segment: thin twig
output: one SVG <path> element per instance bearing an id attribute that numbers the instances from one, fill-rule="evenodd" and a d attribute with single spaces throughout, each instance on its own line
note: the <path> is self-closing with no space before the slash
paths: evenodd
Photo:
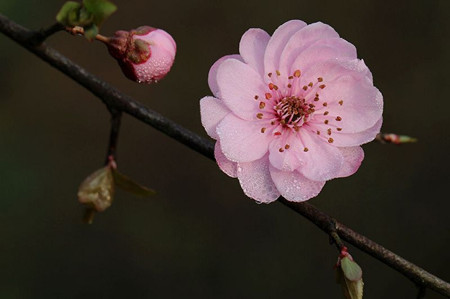
<path id="1" fill-rule="evenodd" d="M 116 155 L 118 139 L 121 122 L 122 112 L 116 109 L 112 108 L 110 110 L 109 108 L 111 115 L 111 123 L 110 136 L 107 151 L 105 164 L 109 163 L 111 159 L 113 159 L 117 162 L 117 157 Z"/>
<path id="2" fill-rule="evenodd" d="M 98 97 L 108 106 L 126 113 L 164 133 L 214 161 L 213 143 L 203 138 L 144 106 L 132 98 L 122 93 L 112 86 L 91 74 L 65 57 L 55 50 L 43 44 L 36 46 L 29 43 L 29 39 L 33 36 L 33 32 L 13 22 L 0 14 L 0 31 L 7 35 L 21 45 L 89 90 Z M 450 297 L 450 284 L 433 275 L 353 230 L 336 221 L 335 226 L 339 237 L 363 251 L 367 253 L 406 276 L 418 285 L 430 288 L 443 295 Z M 296 203 L 290 202 L 280 197 L 279 201 L 305 217 L 330 235 L 330 225 L 335 220 L 309 203 Z"/>
<path id="3" fill-rule="evenodd" d="M 420 286 L 418 286 L 418 293 L 416 299 L 420 299 L 425 298 L 426 292 L 426 287 Z"/>
<path id="4" fill-rule="evenodd" d="M 65 28 L 62 24 L 58 23 L 56 23 L 46 28 L 40 30 L 35 34 L 34 38 L 35 39 L 30 42 L 35 45 L 39 44 L 43 42 L 50 36 L 56 33 L 57 32 L 64 30 Z"/>

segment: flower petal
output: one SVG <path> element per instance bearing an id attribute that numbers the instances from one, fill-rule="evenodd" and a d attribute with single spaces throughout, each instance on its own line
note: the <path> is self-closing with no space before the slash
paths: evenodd
<path id="1" fill-rule="evenodd" d="M 218 136 L 216 132 L 216 128 L 218 124 L 225 116 L 231 112 L 222 102 L 222 101 L 214 97 L 206 96 L 200 100 L 200 104 L 201 120 L 203 126 L 210 137 L 217 140 Z"/>
<path id="2" fill-rule="evenodd" d="M 272 179 L 271 175 L 269 171 L 269 166 L 268 157 L 266 156 L 258 160 L 252 162 L 242 163 L 238 163 L 238 169 L 237 173 L 239 181 L 244 192 L 248 196 L 259 202 L 264 203 L 269 203 L 275 201 L 280 195 Z"/>
<path id="3" fill-rule="evenodd" d="M 265 89 L 263 80 L 256 71 L 246 64 L 240 61 L 233 59 L 228 59 L 221 63 L 217 72 L 217 81 L 219 88 L 219 93 L 225 104 L 234 114 L 244 119 L 251 120 L 256 120 L 256 114 L 259 113 L 258 101 L 255 101 L 255 95 L 259 95 L 263 99 Z"/>
<path id="4" fill-rule="evenodd" d="M 209 71 L 208 78 L 208 84 L 214 96 L 215 96 L 220 99 L 219 88 L 217 82 L 217 71 L 220 65 L 225 61 L 229 59 L 237 59 L 235 60 L 243 61 L 243 60 L 241 56 L 237 54 L 232 54 L 234 55 L 228 55 L 221 58 L 214 63 L 211 67 Z"/>
<path id="5" fill-rule="evenodd" d="M 380 117 L 376 124 L 370 128 L 364 131 L 356 133 L 345 133 L 344 131 L 338 132 L 339 131 L 333 132 L 334 145 L 340 147 L 349 147 L 361 145 L 370 142 L 374 140 L 376 136 L 380 131 L 382 125 L 383 119 Z"/>
<path id="6" fill-rule="evenodd" d="M 364 153 L 363 149 L 359 146 L 354 146 L 356 147 L 351 147 L 339 148 L 344 159 L 344 163 L 337 177 L 346 177 L 351 175 L 355 173 L 359 168 L 364 158 Z"/>
<path id="7" fill-rule="evenodd" d="M 264 57 L 264 65 L 265 73 L 274 72 L 279 69 L 279 62 L 281 54 L 287 43 L 293 34 L 306 26 L 305 22 L 298 20 L 292 20 L 283 24 L 276 29 L 271 38 L 267 46 L 266 51 Z"/>
<path id="8" fill-rule="evenodd" d="M 318 22 L 316 23 L 310 24 L 298 31 L 290 37 L 289 41 L 286 44 L 280 56 L 280 67 L 282 72 L 289 72 L 290 68 L 293 64 L 296 58 L 307 48 L 312 44 L 317 41 L 323 39 L 339 38 L 339 36 L 335 30 L 331 26 Z"/>
<path id="9" fill-rule="evenodd" d="M 295 133 L 287 131 L 287 132 L 278 138 L 272 141 L 269 146 L 269 159 L 272 166 L 281 170 L 286 171 L 292 171 L 303 165 L 302 159 L 299 159 L 299 155 L 301 155 L 301 151 L 303 151 L 304 147 L 300 140 Z"/>
<path id="10" fill-rule="evenodd" d="M 331 126 L 342 128 L 342 132 L 351 133 L 355 133 L 364 131 L 374 126 L 382 115 L 383 107 L 383 98 L 377 87 L 376 89 L 367 77 L 357 78 L 349 75 L 345 75 L 331 82 L 326 82 L 326 88 L 321 91 L 319 107 L 321 103 L 327 103 L 325 108 L 324 106 L 317 110 L 317 116 L 312 119 L 311 123 L 323 124 L 328 118 L 328 125 Z M 330 113 L 326 116 L 322 116 L 325 110 Z"/>
<path id="11" fill-rule="evenodd" d="M 216 130 L 220 140 L 222 151 L 227 158 L 228 159 L 234 162 L 250 162 L 262 158 L 268 150 L 268 146 L 271 139 L 270 134 L 261 134 L 261 122 L 254 122 L 243 120 L 230 113 L 219 124 Z"/>
<path id="12" fill-rule="evenodd" d="M 276 187 L 283 197 L 287 199 L 288 201 L 299 202 L 305 201 L 318 195 L 323 187 L 325 183 L 324 181 L 320 182 L 310 180 L 305 177 L 297 171 L 287 172 L 289 171 L 283 171 L 271 166 L 270 169 L 270 174 Z"/>
<path id="13" fill-rule="evenodd" d="M 310 46 L 306 48 L 297 55 L 291 64 L 287 64 L 285 61 L 281 60 L 282 69 L 292 74 L 298 69 L 301 70 L 306 70 L 314 64 L 320 63 L 329 60 L 334 60 L 338 59 L 343 60 L 353 60 L 357 58 L 357 54 L 355 46 L 341 38 L 332 38 L 328 39 L 322 39 L 315 42 Z M 284 59 L 289 59 L 289 57 L 284 57 Z"/>
<path id="14" fill-rule="evenodd" d="M 219 167 L 224 173 L 233 178 L 237 178 L 237 163 L 231 161 L 226 158 L 221 149 L 220 145 L 220 141 L 216 141 L 214 153 L 216 161 Z"/>
<path id="15" fill-rule="evenodd" d="M 264 76 L 264 56 L 267 45 L 270 39 L 270 37 L 268 33 L 261 29 L 252 28 L 245 32 L 241 39 L 239 47 L 239 51 L 244 61 L 260 74 L 261 78 L 265 77 Z"/>
<path id="16" fill-rule="evenodd" d="M 339 149 L 314 133 L 306 130 L 300 130 L 299 135 L 307 151 L 303 151 L 300 157 L 304 163 L 302 167 L 298 169 L 303 175 L 309 179 L 316 181 L 325 181 L 336 177 L 339 173 L 344 162 L 343 157 Z"/>

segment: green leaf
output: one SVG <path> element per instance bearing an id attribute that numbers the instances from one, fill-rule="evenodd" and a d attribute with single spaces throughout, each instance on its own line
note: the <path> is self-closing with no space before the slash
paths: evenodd
<path id="1" fill-rule="evenodd" d="M 93 20 L 96 25 L 99 26 L 112 14 L 117 10 L 117 6 L 110 2 L 106 0 L 83 0 L 84 7 L 92 14 L 94 18 Z"/>
<path id="2" fill-rule="evenodd" d="M 76 22 L 74 25 L 80 26 L 85 28 L 90 26 L 94 24 L 93 23 L 94 18 L 93 14 L 88 11 L 87 11 L 85 7 L 82 7 L 79 11 Z"/>
<path id="3" fill-rule="evenodd" d="M 67 1 L 61 8 L 57 14 L 56 16 L 56 20 L 60 23 L 64 25 L 71 25 L 71 24 L 70 20 L 73 19 L 73 16 L 78 14 L 79 9 L 81 8 L 81 4 L 77 2 L 73 1 Z"/>
<path id="4" fill-rule="evenodd" d="M 139 196 L 147 197 L 148 196 L 156 194 L 157 193 L 153 190 L 146 187 L 142 186 L 135 182 L 133 180 L 122 174 L 115 169 L 113 169 L 113 173 L 114 181 L 116 185 L 124 190 Z"/>
<path id="5" fill-rule="evenodd" d="M 349 257 L 345 257 L 341 259 L 341 266 L 343 273 L 348 280 L 356 282 L 362 278 L 362 270 L 358 264 L 350 259 Z"/>
<path id="6" fill-rule="evenodd" d="M 94 23 L 92 26 L 85 28 L 84 35 L 87 40 L 92 41 L 98 33 L 98 28 Z"/>

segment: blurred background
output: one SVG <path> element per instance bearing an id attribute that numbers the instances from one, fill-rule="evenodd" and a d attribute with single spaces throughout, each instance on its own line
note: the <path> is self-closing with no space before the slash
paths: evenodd
<path id="1" fill-rule="evenodd" d="M 75 198 L 80 181 L 104 163 L 109 131 L 109 113 L 98 99 L 74 82 L 4 36 L 0 36 L 0 298 L 332 298 L 341 298 L 340 287 L 335 283 L 333 266 L 337 257 L 337 250 L 328 244 L 328 237 L 311 223 L 279 203 L 258 205 L 244 195 L 237 180 L 229 178 L 212 162 L 152 128 L 126 115 L 123 120 L 118 152 L 119 169 L 124 173 L 159 192 L 156 196 L 142 200 L 119 190 L 111 208 L 96 217 L 93 225 L 82 225 L 81 220 L 83 209 Z M 148 106 L 199 134 L 206 136 L 200 122 L 199 98 L 211 94 L 206 81 L 209 68 L 220 56 L 237 53 L 240 36 L 250 27 L 260 27 L 271 33 L 285 21 L 296 18 L 311 22 L 321 21 L 334 27 L 343 38 L 353 43 L 373 73 L 375 85 L 383 92 L 385 103 L 383 131 L 411 135 L 420 139 L 418 144 L 399 146 L 372 143 L 364 146 L 366 157 L 360 169 L 353 177 L 329 181 L 319 196 L 310 202 L 352 228 L 444 279 L 450 281 L 449 153 L 450 149 L 450 81 L 447 73 L 450 67 L 450 1 L 371 1 L 367 0 L 277 1 L 181 1 L 152 1 L 114 0 L 120 9 L 102 26 L 101 34 L 112 35 L 116 30 L 148 25 L 165 29 L 175 38 L 178 48 L 176 61 L 170 74 L 157 85 L 139 85 L 126 79 L 103 45 L 61 32 L 51 37 L 48 43 L 80 65 Z M 416 288 L 407 278 L 350 245 L 350 251 L 364 271 L 365 298 L 416 298 Z M 51 25 L 63 1 L 0 0 L 0 12 L 26 27 L 37 29 Z M 425 298 L 444 298 L 429 290 Z"/>

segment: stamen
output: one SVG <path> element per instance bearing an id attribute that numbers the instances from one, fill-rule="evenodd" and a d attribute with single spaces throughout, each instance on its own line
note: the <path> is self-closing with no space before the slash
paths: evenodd
<path id="1" fill-rule="evenodd" d="M 320 135 L 320 131 L 318 130 L 316 131 L 317 135 Z"/>
<path id="2" fill-rule="evenodd" d="M 268 77 L 271 77 L 272 75 L 272 73 L 270 71 L 268 74 Z"/>
<path id="3" fill-rule="evenodd" d="M 301 71 L 300 70 L 296 70 L 294 73 L 294 76 L 298 78 L 301 76 Z"/>
<path id="4" fill-rule="evenodd" d="M 260 97 L 257 95 L 255 95 L 254 98 L 256 100 Z"/>
<path id="5" fill-rule="evenodd" d="M 323 80 L 322 76 L 321 78 L 320 76 L 317 80 L 319 81 L 317 82 L 322 82 Z"/>
<path id="6" fill-rule="evenodd" d="M 261 133 L 265 133 L 266 129 L 264 126 L 262 129 L 261 127 Z"/>
<path id="7" fill-rule="evenodd" d="M 337 131 L 342 131 L 342 128 L 339 128 L 338 126 Z"/>
<path id="8" fill-rule="evenodd" d="M 272 98 L 272 94 L 270 93 L 266 93 L 265 96 L 266 99 L 271 99 Z"/>
<path id="9" fill-rule="evenodd" d="M 278 76 L 282 75 L 281 74 L 279 70 L 276 70 L 277 77 Z"/>
<path id="10" fill-rule="evenodd" d="M 325 120 L 324 123 L 327 124 L 329 123 L 329 120 Z"/>
<path id="11" fill-rule="evenodd" d="M 264 103 L 266 102 L 260 102 L 259 107 L 260 109 L 264 109 L 266 104 Z"/>
<path id="12" fill-rule="evenodd" d="M 327 86 L 324 84 L 323 84 L 318 87 L 322 89 L 323 89 Z"/>
<path id="13" fill-rule="evenodd" d="M 303 151 L 306 152 L 310 151 L 309 150 L 306 146 Z"/>
<path id="14" fill-rule="evenodd" d="M 336 121 L 341 121 L 343 119 L 339 116 L 337 116 L 336 119 Z"/>
<path id="15" fill-rule="evenodd" d="M 342 106 L 343 104 L 343 100 L 341 100 L 337 103 L 340 103 L 338 104 Z"/>
<path id="16" fill-rule="evenodd" d="M 289 149 L 290 147 L 289 143 L 288 145 L 287 143 L 285 146 L 285 149 Z"/>
<path id="17" fill-rule="evenodd" d="M 328 141 L 329 143 L 333 143 L 334 141 L 334 139 L 333 138 L 329 138 Z"/>
<path id="18" fill-rule="evenodd" d="M 283 148 L 279 148 L 279 152 L 284 152 L 284 149 Z"/>
<path id="19" fill-rule="evenodd" d="M 332 131 L 331 133 L 331 129 L 330 127 L 327 131 L 328 135 L 331 135 Z"/>
<path id="20" fill-rule="evenodd" d="M 263 117 L 263 113 L 259 113 L 255 116 L 259 119 L 262 119 Z"/>
<path id="21" fill-rule="evenodd" d="M 329 111 L 325 111 L 323 115 L 325 115 L 325 116 L 329 114 Z"/>
<path id="22" fill-rule="evenodd" d="M 323 105 L 325 108 L 327 106 L 327 102 L 324 102 Z"/>

